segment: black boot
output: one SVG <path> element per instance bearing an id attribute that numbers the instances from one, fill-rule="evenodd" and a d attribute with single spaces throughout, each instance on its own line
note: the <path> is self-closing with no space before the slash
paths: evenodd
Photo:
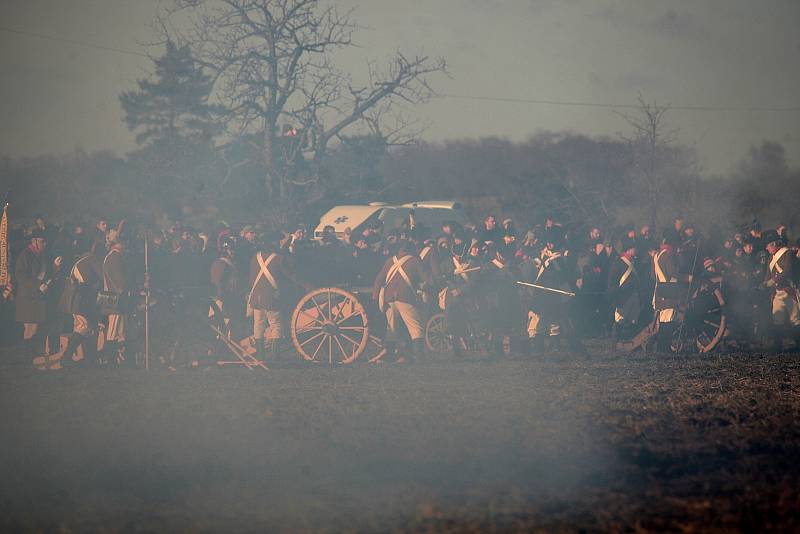
<path id="1" fill-rule="evenodd" d="M 520 358 L 525 359 L 529 359 L 531 355 L 531 339 L 526 336 L 520 338 L 515 342 L 518 346 L 518 353 Z"/>
<path id="2" fill-rule="evenodd" d="M 504 355 L 503 336 L 494 335 L 491 342 L 489 354 L 490 358 L 494 360 L 500 360 Z"/>
<path id="3" fill-rule="evenodd" d="M 385 354 L 382 359 L 388 362 L 393 362 L 396 358 L 397 354 L 396 347 L 396 343 L 391 340 L 385 340 L 384 343 Z"/>
<path id="4" fill-rule="evenodd" d="M 672 352 L 672 339 L 675 328 L 675 325 L 671 323 L 660 323 L 658 332 L 657 333 L 657 352 L 667 354 Z"/>
<path id="5" fill-rule="evenodd" d="M 464 356 L 464 350 L 462 345 L 463 341 L 461 337 L 457 336 L 450 336 L 452 347 L 453 357 L 459 359 Z"/>
<path id="6" fill-rule="evenodd" d="M 615 350 L 620 343 L 622 336 L 622 323 L 614 322 L 611 328 L 611 333 L 610 337 L 611 343 L 611 349 Z"/>
<path id="7" fill-rule="evenodd" d="M 422 358 L 426 355 L 426 351 L 424 339 L 423 338 L 412 340 L 412 351 L 411 351 L 413 359 L 418 359 Z"/>
<path id="8" fill-rule="evenodd" d="M 72 333 L 67 335 L 68 341 L 67 345 L 63 354 L 63 360 L 66 365 L 77 363 L 72 359 L 77 349 L 81 344 L 83 340 L 82 336 L 76 333 Z"/>
<path id="9" fill-rule="evenodd" d="M 82 346 L 84 359 L 83 360 L 83 365 L 95 365 L 100 363 L 97 352 L 97 336 L 95 332 L 81 336 L 80 346 Z"/>
<path id="10" fill-rule="evenodd" d="M 540 335 L 528 339 L 528 343 L 529 349 L 528 353 L 531 358 L 536 358 L 540 357 L 544 355 L 545 343 L 544 337 Z"/>
<path id="11" fill-rule="evenodd" d="M 255 358 L 262 362 L 266 361 L 268 355 L 264 339 L 255 339 L 254 342 L 256 351 L 254 355 Z"/>
<path id="12" fill-rule="evenodd" d="M 119 365 L 118 357 L 119 353 L 119 346 L 118 342 L 106 340 L 103 348 L 102 355 L 104 362 L 111 366 L 115 366 Z"/>

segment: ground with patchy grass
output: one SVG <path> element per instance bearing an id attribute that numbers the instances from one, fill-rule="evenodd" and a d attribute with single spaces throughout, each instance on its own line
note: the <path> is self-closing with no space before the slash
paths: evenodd
<path id="1" fill-rule="evenodd" d="M 482 531 L 728 531 L 800 530 L 800 355 L 673 356 L 597 354 L 588 357 L 557 354 L 536 360 L 454 362 L 438 360 L 409 365 L 383 364 L 324 367 L 275 368 L 267 372 L 226 369 L 168 372 L 102 368 L 35 371 L 6 353 L 0 369 L 0 530 L 87 531 Z"/>

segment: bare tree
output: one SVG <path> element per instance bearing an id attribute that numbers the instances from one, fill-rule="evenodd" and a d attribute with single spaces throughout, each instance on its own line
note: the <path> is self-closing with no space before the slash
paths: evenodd
<path id="1" fill-rule="evenodd" d="M 628 124 L 633 130 L 630 136 L 621 136 L 632 146 L 633 164 L 645 189 L 651 226 L 655 227 L 658 221 L 658 215 L 662 202 L 663 185 L 667 179 L 665 171 L 668 159 L 672 157 L 672 146 L 678 133 L 674 130 L 667 130 L 664 121 L 664 116 L 670 108 L 666 106 L 660 106 L 655 101 L 649 104 L 639 92 L 638 99 L 639 106 L 636 114 L 630 114 L 618 113 Z"/>
<path id="2" fill-rule="evenodd" d="M 267 197 L 274 206 L 284 204 L 292 191 L 322 190 L 320 167 L 331 144 L 347 130 L 361 126 L 375 132 L 375 116 L 388 116 L 391 107 L 404 103 L 416 104 L 427 101 L 434 94 L 428 82 L 428 75 L 445 72 L 445 60 L 421 55 L 409 58 L 398 52 L 382 69 L 369 64 L 369 82 L 363 86 L 356 86 L 348 74 L 336 68 L 331 54 L 338 49 L 354 46 L 352 35 L 358 28 L 352 19 L 352 10 L 342 13 L 333 5 L 324 4 L 318 0 L 173 0 L 173 4 L 158 20 L 165 37 L 189 45 L 195 58 L 214 77 L 217 100 L 228 109 L 229 132 L 237 138 L 246 133 L 256 133 L 264 171 L 264 184 Z M 285 137 L 278 130 L 282 124 L 292 124 Z"/>

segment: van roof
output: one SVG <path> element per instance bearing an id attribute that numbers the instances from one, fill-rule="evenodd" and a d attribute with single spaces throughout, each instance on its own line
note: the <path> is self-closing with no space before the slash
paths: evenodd
<path id="1" fill-rule="evenodd" d="M 329 225 L 334 227 L 335 232 L 340 236 L 343 235 L 346 228 L 350 228 L 354 230 L 375 214 L 384 209 L 384 206 L 352 205 L 340 205 L 332 208 L 322 216 L 315 232 L 315 237 L 318 237 L 324 227 Z"/>

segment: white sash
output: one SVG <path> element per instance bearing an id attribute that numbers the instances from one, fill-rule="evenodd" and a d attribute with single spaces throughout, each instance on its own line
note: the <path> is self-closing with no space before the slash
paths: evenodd
<path id="1" fill-rule="evenodd" d="M 666 249 L 662 249 L 662 250 L 658 252 L 654 259 L 654 267 L 658 282 L 663 283 L 674 282 L 678 281 L 674 277 L 668 281 L 664 273 L 659 264 L 660 257 L 666 252 Z"/>
<path id="2" fill-rule="evenodd" d="M 410 255 L 399 259 L 395 256 L 392 257 L 393 264 L 387 273 L 385 285 L 388 285 L 397 273 L 402 277 L 408 286 L 413 290 L 414 288 L 409 277 L 403 268 L 403 266 L 407 261 L 411 259 Z"/>
<path id="3" fill-rule="evenodd" d="M 771 272 L 777 271 L 778 275 L 783 273 L 783 268 L 777 263 L 788 250 L 788 247 L 783 247 L 777 251 L 771 260 L 769 264 L 769 268 Z"/>
<path id="4" fill-rule="evenodd" d="M 259 251 L 256 255 L 256 259 L 259 264 L 260 270 L 255 279 L 248 295 L 247 301 L 248 307 L 249 305 L 254 291 L 258 283 L 262 277 L 265 277 L 272 287 L 277 290 L 277 284 L 272 274 L 269 269 L 269 265 L 275 257 L 275 253 L 270 254 L 270 255 L 265 261 Z"/>
<path id="5" fill-rule="evenodd" d="M 107 260 L 111 255 L 115 253 L 120 253 L 116 250 L 112 250 L 107 253 L 104 259 L 103 266 L 103 273 L 104 291 L 110 291 L 116 293 L 121 293 L 120 288 L 112 287 L 114 284 L 108 276 L 105 268 Z"/>
<path id="6" fill-rule="evenodd" d="M 80 284 L 84 284 L 85 280 L 78 269 L 78 264 L 90 256 L 90 254 L 86 254 L 79 258 L 75 263 L 71 271 L 71 274 L 76 281 Z"/>
<path id="7" fill-rule="evenodd" d="M 620 256 L 620 259 L 627 265 L 627 269 L 623 274 L 619 281 L 619 287 L 623 286 L 633 272 L 634 268 L 632 262 L 623 256 Z"/>
<path id="8" fill-rule="evenodd" d="M 424 248 L 423 248 L 421 252 L 420 253 L 420 258 L 421 260 L 425 260 L 426 256 L 430 253 L 432 247 L 428 246 Z"/>

